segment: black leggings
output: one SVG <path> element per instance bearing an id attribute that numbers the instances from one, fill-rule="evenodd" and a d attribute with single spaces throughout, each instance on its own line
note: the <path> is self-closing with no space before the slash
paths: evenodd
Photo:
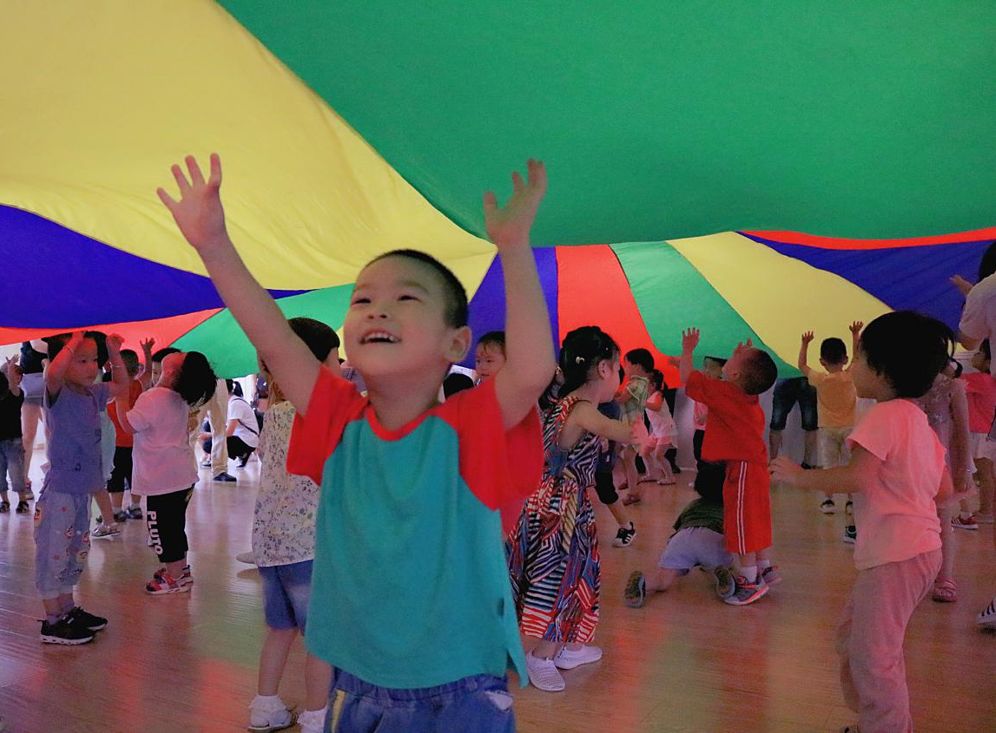
<path id="1" fill-rule="evenodd" d="M 599 470 L 595 471 L 595 486 L 596 492 L 601 503 L 607 506 L 614 504 L 619 498 L 615 485 L 612 471 L 610 466 L 609 471 Z"/>
<path id="2" fill-rule="evenodd" d="M 725 481 L 725 462 L 714 463 L 702 460 L 702 447 L 704 436 L 704 430 L 696 430 L 693 437 L 693 450 L 697 465 L 697 472 L 693 486 L 696 491 L 702 496 L 712 499 L 719 497 L 721 502 L 723 485 Z"/>
<path id="3" fill-rule="evenodd" d="M 183 559 L 189 549 L 185 530 L 186 510 L 193 493 L 193 486 L 170 493 L 146 497 L 147 504 L 146 521 L 153 547 L 160 562 L 165 563 L 175 562 Z"/>

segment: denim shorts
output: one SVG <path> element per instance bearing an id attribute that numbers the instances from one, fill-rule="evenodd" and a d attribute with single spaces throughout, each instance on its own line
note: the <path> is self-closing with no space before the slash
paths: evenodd
<path id="1" fill-rule="evenodd" d="M 304 634 L 311 589 L 312 559 L 292 564 L 258 567 L 263 581 L 265 621 L 268 627 L 279 630 L 298 628 Z"/>
<path id="2" fill-rule="evenodd" d="M 787 418 L 797 402 L 800 408 L 802 429 L 807 432 L 817 430 L 818 426 L 817 397 L 815 388 L 810 385 L 806 377 L 797 377 L 778 381 L 775 386 L 773 396 L 770 429 L 776 431 L 781 431 L 786 428 Z"/>
<path id="3" fill-rule="evenodd" d="M 44 374 L 40 372 L 23 375 L 21 384 L 21 388 L 24 394 L 24 403 L 27 404 L 42 406 L 43 402 L 44 386 Z"/>
<path id="4" fill-rule="evenodd" d="M 346 672 L 336 670 L 325 730 L 329 733 L 405 733 L 416 731 L 423 733 L 515 733 L 515 723 L 511 697 L 504 678 L 488 675 L 476 675 L 436 687 L 413 689 L 394 689 L 379 687 L 365 682 Z"/>

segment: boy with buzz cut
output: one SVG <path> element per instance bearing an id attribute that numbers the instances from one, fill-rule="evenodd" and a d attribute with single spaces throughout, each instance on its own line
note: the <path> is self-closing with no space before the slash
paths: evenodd
<path id="1" fill-rule="evenodd" d="M 833 337 L 822 340 L 820 351 L 820 363 L 825 372 L 809 368 L 808 361 L 809 344 L 814 340 L 814 332 L 808 331 L 802 334 L 798 365 L 799 370 L 816 391 L 818 416 L 818 464 L 820 468 L 832 468 L 849 464 L 850 458 L 847 438 L 854 427 L 857 396 L 848 365 L 849 359 L 846 345 L 841 339 Z M 825 494 L 819 509 L 826 514 L 833 514 L 836 508 L 832 494 Z M 863 322 L 853 322 L 850 326 L 852 337 L 852 352 L 856 350 Z M 852 514 L 852 498 L 849 494 L 844 510 L 848 515 Z M 845 539 L 851 536 L 852 525 L 849 521 L 845 531 Z"/>
<path id="2" fill-rule="evenodd" d="M 698 329 L 692 328 L 683 332 L 679 372 L 689 397 L 707 406 L 708 414 L 702 454 L 705 461 L 725 461 L 726 469 L 723 488 L 724 534 L 727 550 L 738 557 L 734 592 L 723 600 L 730 605 L 747 605 L 763 597 L 771 585 L 781 581 L 776 568 L 771 563 L 772 528 L 770 506 L 770 480 L 764 435 L 765 417 L 757 396 L 771 388 L 777 376 L 777 367 L 769 354 L 753 347 L 751 340 L 738 345 L 722 369 L 723 379 L 711 378 L 694 369 L 694 351 L 701 337 Z"/>
<path id="3" fill-rule="evenodd" d="M 504 674 L 510 658 L 523 681 L 528 678 L 507 573 L 498 507 L 527 497 L 538 485 L 544 463 L 536 402 L 555 371 L 549 320 L 528 234 L 547 186 L 544 164 L 530 160 L 527 181 L 513 174 L 514 194 L 503 208 L 490 193 L 484 197 L 485 226 L 499 253 L 506 278 L 506 364 L 493 378 L 438 405 L 437 394 L 450 365 L 463 359 L 471 345 L 466 294 L 456 277 L 433 257 L 409 249 L 379 255 L 359 272 L 342 330 L 349 360 L 367 384 L 366 395 L 318 360 L 295 335 L 273 300 L 246 269 L 227 233 L 220 197 L 221 163 L 213 154 L 207 181 L 193 157 L 186 158 L 187 172 L 172 166 L 182 197 L 176 202 L 161 188 L 158 192 L 188 242 L 196 249 L 221 296 L 297 411 L 288 457 L 288 471 L 308 476 L 321 485 L 307 642 L 310 651 L 336 668 L 327 730 L 333 733 L 376 730 L 512 731 L 515 725 Z"/>

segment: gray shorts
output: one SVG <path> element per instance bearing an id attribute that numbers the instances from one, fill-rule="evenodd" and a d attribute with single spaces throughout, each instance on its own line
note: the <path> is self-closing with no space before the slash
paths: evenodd
<path id="1" fill-rule="evenodd" d="M 90 547 L 90 536 L 89 532 L 91 495 L 66 494 L 44 490 L 35 504 L 34 525 L 36 587 L 43 600 L 53 599 L 60 595 L 72 593 L 75 585 L 79 582 Z"/>
<path id="2" fill-rule="evenodd" d="M 734 558 L 725 548 L 725 540 L 722 534 L 707 528 L 692 527 L 680 530 L 671 537 L 659 561 L 659 567 L 678 571 L 683 574 L 698 565 L 710 569 L 719 566 L 731 566 Z"/>
<path id="3" fill-rule="evenodd" d="M 44 386 L 44 373 L 36 373 L 24 374 L 22 378 L 21 387 L 24 394 L 24 400 L 25 404 L 29 404 L 42 406 L 43 402 Z"/>

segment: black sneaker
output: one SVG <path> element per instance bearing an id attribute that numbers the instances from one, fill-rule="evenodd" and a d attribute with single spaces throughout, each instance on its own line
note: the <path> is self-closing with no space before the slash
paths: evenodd
<path id="1" fill-rule="evenodd" d="M 635 526 L 631 520 L 628 527 L 620 527 L 615 538 L 612 543 L 614 547 L 626 547 L 631 544 L 636 535 Z"/>
<path id="2" fill-rule="evenodd" d="M 0 513 L 8 513 L 10 510 L 10 502 L 7 500 L 0 500 Z"/>
<path id="3" fill-rule="evenodd" d="M 105 629 L 108 623 L 108 619 L 91 614 L 78 606 L 72 609 L 67 615 L 70 623 L 77 625 L 91 632 L 96 632 Z"/>
<path id="4" fill-rule="evenodd" d="M 23 514 L 27 513 L 31 510 L 27 501 L 22 499 L 18 503 L 16 507 L 15 512 L 19 514 Z"/>
<path id="5" fill-rule="evenodd" d="M 132 506 L 125 510 L 125 515 L 126 513 L 128 519 L 137 520 L 143 519 L 143 512 L 140 506 Z"/>
<path id="6" fill-rule="evenodd" d="M 213 481 L 218 482 L 236 482 L 237 478 L 231 475 L 226 472 L 222 472 L 213 477 Z"/>
<path id="7" fill-rule="evenodd" d="M 114 521 L 121 523 L 125 522 L 129 517 L 127 510 L 121 510 L 113 512 Z"/>
<path id="8" fill-rule="evenodd" d="M 40 638 L 42 643 L 66 645 L 80 645 L 90 642 L 95 638 L 94 633 L 80 625 L 73 623 L 69 614 L 59 618 L 57 622 L 51 624 L 46 620 L 42 621 Z"/>

